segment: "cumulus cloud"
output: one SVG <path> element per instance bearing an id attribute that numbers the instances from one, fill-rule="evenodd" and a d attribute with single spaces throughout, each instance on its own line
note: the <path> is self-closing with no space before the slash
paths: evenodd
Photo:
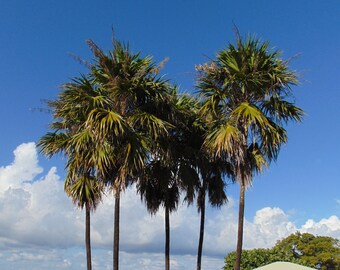
<path id="1" fill-rule="evenodd" d="M 30 245 L 62 247 L 81 243 L 83 238 L 82 232 L 83 224 L 79 219 L 80 212 L 76 211 L 63 191 L 63 184 L 58 175 L 55 167 L 49 170 L 46 175 L 40 178 L 38 176 L 43 172 L 42 168 L 38 165 L 37 151 L 34 143 L 28 143 L 18 146 L 14 153 L 14 159 L 13 163 L 5 167 L 0 167 L 0 236 L 2 239 L 0 246 L 17 244 L 20 245 Z"/>
<path id="2" fill-rule="evenodd" d="M 14 152 L 14 159 L 13 163 L 9 165 L 4 167 L 0 167 L 0 192 L 4 192 L 9 188 L 16 188 L 22 186 L 23 182 L 32 180 L 36 175 L 42 172 L 42 168 L 38 164 L 38 159 L 37 154 L 34 143 L 24 143 L 17 147 Z"/>
<path id="3" fill-rule="evenodd" d="M 259 247 L 268 248 L 274 245 L 276 241 L 283 238 L 296 231 L 297 229 L 293 223 L 289 220 L 289 216 L 281 209 L 276 207 L 272 208 L 271 207 L 267 207 L 257 211 L 255 216 L 252 222 L 247 222 L 245 229 L 245 248 L 250 248 Z"/>
<path id="4" fill-rule="evenodd" d="M 311 219 L 307 220 L 305 224 L 302 226 L 301 231 L 311 233 L 317 235 L 325 235 L 340 239 L 340 218 L 334 215 L 326 219 L 322 219 L 318 222 L 315 221 Z"/>
<path id="5" fill-rule="evenodd" d="M 38 161 L 37 151 L 34 143 L 25 143 L 15 149 L 13 162 L 9 165 L 0 167 L 0 257 L 5 258 L 12 263 L 16 262 L 16 269 L 26 269 L 32 262 L 32 269 L 75 269 L 84 264 L 84 213 L 74 207 L 63 191 L 63 183 L 54 167 L 44 173 Z M 121 202 L 121 263 L 124 269 L 160 269 L 163 265 L 164 233 L 164 212 L 160 211 L 152 217 L 148 214 L 135 189 L 131 188 L 123 194 Z M 340 219 L 335 215 L 318 221 L 308 220 L 301 227 L 297 227 L 289 214 L 277 207 L 267 207 L 257 211 L 252 220 L 245 220 L 244 231 L 244 248 L 272 247 L 276 241 L 297 231 L 308 232 L 318 235 L 328 235 L 340 239 Z M 204 248 L 205 269 L 217 269 L 223 266 L 223 257 L 227 252 L 235 249 L 237 226 L 237 212 L 234 199 L 230 197 L 228 205 L 218 210 L 210 209 L 206 214 L 206 224 Z M 180 205 L 178 211 L 171 215 L 171 237 L 172 269 L 191 269 L 195 265 L 199 226 L 199 216 L 195 207 Z M 94 269 L 110 269 L 112 256 L 113 220 L 113 195 L 108 192 L 92 217 L 91 228 L 92 234 Z M 0 262 L 0 268 L 5 269 L 4 262 Z"/>

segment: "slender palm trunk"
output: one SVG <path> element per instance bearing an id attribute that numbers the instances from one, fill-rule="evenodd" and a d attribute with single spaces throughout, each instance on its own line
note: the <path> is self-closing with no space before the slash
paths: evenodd
<path id="1" fill-rule="evenodd" d="M 170 211 L 168 207 L 166 205 L 165 208 L 165 245 L 165 270 L 170 270 Z"/>
<path id="2" fill-rule="evenodd" d="M 118 270 L 119 268 L 119 240 L 120 214 L 120 191 L 118 190 L 116 190 L 115 197 L 114 216 L 114 233 L 113 250 L 114 248 L 113 257 L 113 270 Z"/>
<path id="3" fill-rule="evenodd" d="M 205 203 L 206 185 L 205 180 L 203 180 L 203 184 L 201 192 L 202 192 L 201 196 L 200 207 L 200 215 L 201 213 L 200 222 L 200 229 L 199 240 L 197 258 L 197 270 L 201 270 L 202 251 L 203 249 L 204 232 L 205 222 Z"/>
<path id="4" fill-rule="evenodd" d="M 85 205 L 86 216 L 85 219 L 85 238 L 86 250 L 87 266 L 87 270 L 92 270 L 91 254 L 91 250 L 90 231 L 90 208 L 87 202 Z"/>
<path id="5" fill-rule="evenodd" d="M 243 228 L 244 218 L 245 198 L 245 185 L 243 181 L 240 181 L 240 189 L 239 208 L 238 226 L 237 245 L 236 254 L 236 258 L 235 263 L 234 270 L 240 270 L 241 260 L 242 251 L 243 237 Z"/>

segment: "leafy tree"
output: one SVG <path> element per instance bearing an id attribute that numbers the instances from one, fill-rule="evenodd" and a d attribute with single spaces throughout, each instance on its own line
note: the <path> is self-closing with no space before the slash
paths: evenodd
<path id="1" fill-rule="evenodd" d="M 297 263 L 300 261 L 291 256 L 287 253 L 279 249 L 255 249 L 251 250 L 242 250 L 242 256 L 240 269 L 245 270 L 252 270 L 259 267 L 275 262 L 279 261 L 283 261 Z M 236 252 L 231 252 L 225 257 L 225 261 L 224 270 L 233 270 L 234 268 L 236 256 Z"/>
<path id="2" fill-rule="evenodd" d="M 340 269 L 340 240 L 329 237 L 323 236 L 315 236 L 311 234 L 307 233 L 303 233 L 297 232 L 280 241 L 276 244 L 275 248 L 283 250 L 291 256 L 299 260 L 302 264 L 323 270 L 327 270 Z"/>
<path id="3" fill-rule="evenodd" d="M 217 53 L 217 59 L 208 64 L 198 66 L 199 75 L 198 84 L 198 91 L 205 101 L 201 112 L 213 123 L 211 129 L 206 138 L 206 146 L 217 156 L 225 159 L 230 165 L 233 171 L 233 179 L 237 181 L 240 186 L 237 248 L 235 264 L 235 270 L 240 270 L 243 235 L 243 227 L 245 200 L 245 190 L 252 183 L 254 174 L 259 173 L 273 160 L 277 158 L 281 145 L 287 142 L 287 133 L 283 126 L 291 120 L 300 121 L 303 114 L 302 110 L 289 101 L 292 95 L 291 86 L 297 84 L 297 75 L 292 71 L 288 69 L 288 62 L 280 58 L 280 51 L 270 51 L 268 42 L 262 42 L 258 39 L 250 36 L 244 41 L 237 34 L 236 46 L 229 44 L 227 48 Z"/>
<path id="4" fill-rule="evenodd" d="M 297 232 L 277 242 L 277 243 L 273 248 L 267 249 L 261 249 L 243 250 L 241 262 L 241 270 L 251 270 L 274 262 L 281 261 L 290 262 L 314 268 L 326 270 L 335 270 L 340 269 L 340 249 L 339 240 L 330 237 L 320 236 L 316 236 L 306 233 L 300 234 L 302 233 Z M 230 252 L 225 258 L 225 263 L 224 270 L 233 270 L 236 256 L 236 252 Z"/>

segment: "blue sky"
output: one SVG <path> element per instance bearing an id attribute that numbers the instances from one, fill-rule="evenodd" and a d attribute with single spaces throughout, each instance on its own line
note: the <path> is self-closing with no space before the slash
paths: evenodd
<path id="1" fill-rule="evenodd" d="M 300 73 L 300 85 L 294 88 L 296 103 L 307 112 L 303 123 L 288 125 L 289 142 L 282 148 L 278 161 L 270 166 L 262 176 L 256 177 L 246 196 L 246 229 L 245 246 L 249 248 L 270 246 L 277 240 L 297 229 L 340 238 L 340 146 L 338 142 L 340 127 L 339 117 L 340 81 L 340 2 L 336 0 L 320 1 L 316 0 L 284 1 L 223 1 L 181 0 L 165 1 L 147 0 L 143 1 L 35 0 L 31 1 L 13 0 L 0 3 L 0 91 L 2 126 L 0 139 L 0 269 L 47 269 L 73 269 L 83 261 L 82 237 L 83 213 L 75 209 L 62 191 L 63 162 L 59 157 L 48 160 L 37 154 L 34 144 L 48 129 L 51 118 L 50 114 L 34 109 L 46 107 L 42 101 L 55 98 L 59 91 L 58 86 L 87 70 L 70 56 L 75 55 L 87 60 L 93 58 L 84 40 L 92 39 L 105 50 L 110 49 L 112 25 L 118 39 L 129 43 L 133 51 L 141 51 L 143 55 L 152 55 L 157 63 L 169 56 L 169 61 L 163 70 L 167 77 L 181 86 L 182 91 L 190 92 L 194 91 L 195 65 L 206 62 L 230 42 L 234 42 L 234 23 L 243 35 L 250 33 L 269 41 L 274 48 L 281 49 L 285 58 L 300 55 L 291 62 L 291 68 Z M 140 230 L 126 225 L 122 233 L 122 269 L 162 269 L 163 236 L 162 213 L 150 219 L 133 190 L 129 190 L 125 198 L 127 214 L 121 213 L 127 224 L 138 224 Z M 223 265 L 223 255 L 234 248 L 238 187 L 228 186 L 229 204 L 220 210 L 209 210 L 205 251 L 206 269 L 216 269 Z M 196 210 L 183 207 L 173 216 L 173 269 L 194 269 L 198 226 Z M 108 197 L 95 215 L 94 227 L 95 269 L 110 269 L 112 200 Z M 64 237 L 60 237 L 60 232 L 66 232 Z M 80 232 L 72 233 L 77 227 Z M 132 259 L 137 265 L 131 265 Z"/>

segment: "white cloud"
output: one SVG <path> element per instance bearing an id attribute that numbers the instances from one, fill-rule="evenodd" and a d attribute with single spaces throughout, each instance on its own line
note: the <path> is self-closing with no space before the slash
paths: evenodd
<path id="1" fill-rule="evenodd" d="M 311 219 L 307 220 L 305 224 L 302 226 L 301 231 L 311 233 L 315 235 L 325 235 L 340 239 L 340 218 L 334 215 L 326 219 L 322 219 L 318 222 L 315 221 Z"/>
<path id="2" fill-rule="evenodd" d="M 263 247 L 267 248 L 273 246 L 278 239 L 281 239 L 296 231 L 297 229 L 292 222 L 289 221 L 289 217 L 284 211 L 279 208 L 275 207 L 275 208 L 266 207 L 257 211 L 255 216 L 253 222 L 247 222 L 245 228 L 245 248 Z"/>
<path id="3" fill-rule="evenodd" d="M 32 180 L 36 175 L 42 172 L 42 168 L 38 165 L 38 161 L 37 152 L 35 148 L 35 143 L 24 143 L 17 147 L 14 152 L 14 161 L 12 164 L 5 167 L 0 167 L 0 192 L 6 191 L 9 188 L 16 188 L 22 186 L 23 182 Z"/>
<path id="4" fill-rule="evenodd" d="M 60 180 L 55 168 L 51 168 L 45 176 L 39 179 L 36 177 L 42 172 L 42 168 L 38 165 L 37 152 L 34 143 L 29 143 L 18 146 L 14 153 L 15 158 L 11 165 L 4 167 L 0 167 L 0 236 L 3 240 L 0 246 L 17 244 L 24 245 L 30 245 L 64 247 L 81 243 L 83 238 L 82 230 L 83 226 L 82 222 L 78 221 L 80 213 L 76 211 L 63 191 L 63 184 Z"/>
<path id="5" fill-rule="evenodd" d="M 41 176 L 42 170 L 38 162 L 37 153 L 34 142 L 17 146 L 12 164 L 0 168 L 0 256 L 7 259 L 0 263 L 0 268 L 5 269 L 5 261 L 15 262 L 16 269 L 75 269 L 85 263 L 83 246 L 84 238 L 84 213 L 76 209 L 63 191 L 63 183 L 57 173 L 56 168 L 51 168 L 46 175 Z M 135 189 L 130 189 L 122 196 L 121 207 L 121 262 L 123 269 L 163 269 L 164 231 L 164 214 L 162 210 L 152 217 L 148 214 Z M 340 219 L 335 215 L 318 221 L 308 220 L 300 228 L 295 225 L 290 215 L 279 208 L 266 207 L 257 211 L 253 220 L 245 220 L 244 233 L 244 248 L 270 247 L 278 240 L 298 230 L 319 235 L 328 235 L 340 239 Z M 217 269 L 222 267 L 224 255 L 235 248 L 237 225 L 237 211 L 233 198 L 229 198 L 229 204 L 218 210 L 209 209 L 206 214 L 206 224 L 204 248 L 204 269 Z M 195 266 L 199 226 L 199 216 L 195 207 L 180 205 L 178 211 L 171 215 L 171 233 L 172 269 L 191 269 Z M 92 238 L 94 269 L 111 269 L 113 225 L 113 196 L 109 192 L 92 217 Z"/>

